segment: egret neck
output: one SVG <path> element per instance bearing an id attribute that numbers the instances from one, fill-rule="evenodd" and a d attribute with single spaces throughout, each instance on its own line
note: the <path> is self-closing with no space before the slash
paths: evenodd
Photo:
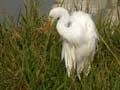
<path id="1" fill-rule="evenodd" d="M 63 12 L 62 12 L 60 16 L 60 19 L 59 19 L 56 27 L 58 32 L 60 35 L 61 36 L 65 37 L 64 36 L 64 33 L 65 35 L 68 31 L 67 32 L 68 27 L 67 27 L 70 21 L 70 16 L 67 10 Z"/>

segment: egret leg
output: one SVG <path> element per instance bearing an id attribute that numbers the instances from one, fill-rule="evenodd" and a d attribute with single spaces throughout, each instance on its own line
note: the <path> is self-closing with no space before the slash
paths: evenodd
<path id="1" fill-rule="evenodd" d="M 85 73 L 84 71 L 85 76 L 88 76 L 90 72 L 91 67 L 90 63 L 86 68 Z"/>
<path id="2" fill-rule="evenodd" d="M 70 77 L 70 73 L 71 71 L 72 70 L 68 69 L 67 70 L 68 77 Z"/>
<path id="3" fill-rule="evenodd" d="M 93 61 L 94 55 L 94 51 L 89 58 L 88 56 L 88 59 L 86 59 L 85 68 L 84 72 L 85 76 L 88 76 L 90 72 L 91 66 L 91 62 Z"/>
<path id="4" fill-rule="evenodd" d="M 82 62 L 78 61 L 77 64 L 77 76 L 80 81 L 81 79 L 80 73 L 81 74 L 82 73 L 84 66 L 84 62 Z"/>

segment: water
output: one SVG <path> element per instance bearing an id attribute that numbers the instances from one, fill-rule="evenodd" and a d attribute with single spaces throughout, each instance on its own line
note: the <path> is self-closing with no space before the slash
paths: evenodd
<path id="1" fill-rule="evenodd" d="M 7 14 L 11 16 L 14 16 L 14 18 L 17 18 L 18 14 L 20 10 L 23 12 L 24 8 L 23 0 L 0 0 L 0 21 L 2 21 L 3 16 Z M 53 5 L 55 0 L 40 0 L 40 5 L 41 13 L 44 14 L 48 12 L 51 8 Z"/>
<path id="2" fill-rule="evenodd" d="M 21 10 L 23 14 L 24 7 L 23 0 L 0 0 L 0 23 L 3 19 L 3 16 L 7 14 L 11 16 L 14 16 L 14 18 L 17 18 L 19 11 Z M 41 11 L 40 9 L 41 14 L 49 13 L 47 12 L 51 9 L 55 2 L 55 0 L 40 0 L 40 7 Z M 99 3 L 101 7 L 101 10 L 106 9 L 104 8 L 108 7 L 106 8 L 111 7 L 110 2 L 112 5 L 112 2 L 113 0 L 110 0 L 108 4 L 107 1 L 108 0 L 101 0 Z M 92 6 L 97 5 L 95 2 L 99 2 L 95 0 L 92 1 L 94 1 Z M 114 3 L 118 1 L 116 0 L 113 1 L 115 2 Z M 120 2 L 118 2 L 118 5 L 120 5 Z M 73 0 L 68 0 L 71 1 Z"/>
<path id="3" fill-rule="evenodd" d="M 41 0 L 40 3 L 40 8 L 42 13 L 44 14 L 45 13 L 49 13 L 47 12 L 51 9 L 55 2 L 55 0 Z"/>

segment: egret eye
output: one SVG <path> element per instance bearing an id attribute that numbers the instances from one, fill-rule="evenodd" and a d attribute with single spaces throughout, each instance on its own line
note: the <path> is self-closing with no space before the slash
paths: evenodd
<path id="1" fill-rule="evenodd" d="M 56 19 L 59 20 L 61 18 L 59 17 Z"/>

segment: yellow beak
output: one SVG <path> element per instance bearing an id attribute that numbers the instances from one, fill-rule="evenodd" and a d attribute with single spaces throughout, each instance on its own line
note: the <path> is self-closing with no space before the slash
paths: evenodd
<path id="1" fill-rule="evenodd" d="M 45 26 L 45 30 L 44 28 L 45 32 L 48 32 L 50 30 L 51 26 L 51 19 L 52 18 L 48 17 L 48 21 L 46 25 Z"/>

